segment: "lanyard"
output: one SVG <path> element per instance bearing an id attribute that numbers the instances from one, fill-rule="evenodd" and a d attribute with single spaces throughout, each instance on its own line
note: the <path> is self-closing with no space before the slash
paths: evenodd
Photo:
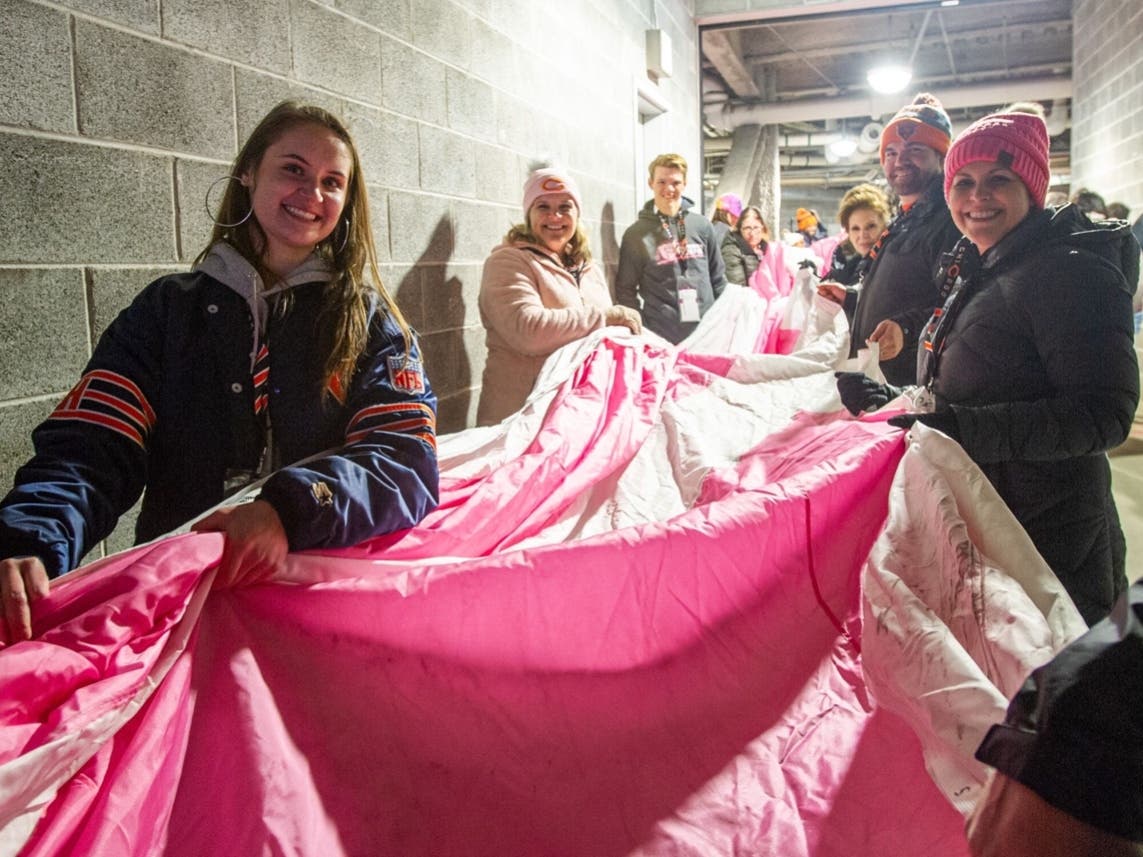
<path id="1" fill-rule="evenodd" d="M 681 209 L 674 219 L 676 226 L 677 237 L 673 235 L 670 226 L 670 219 L 661 212 L 657 212 L 664 232 L 668 239 L 673 242 L 677 258 L 681 263 L 685 262 L 687 255 L 687 248 L 685 222 Z"/>
<path id="2" fill-rule="evenodd" d="M 945 347 L 947 338 L 957 315 L 966 303 L 976 282 L 976 273 L 979 267 L 979 257 L 974 244 L 966 238 L 961 238 L 951 251 L 944 255 L 939 275 L 940 281 L 938 304 L 926 327 L 922 340 L 923 349 L 922 386 L 930 391 L 938 373 L 939 361 Z"/>

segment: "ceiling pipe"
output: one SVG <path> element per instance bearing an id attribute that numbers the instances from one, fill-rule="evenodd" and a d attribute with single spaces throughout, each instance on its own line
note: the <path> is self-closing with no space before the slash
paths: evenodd
<path id="1" fill-rule="evenodd" d="M 726 103 L 720 110 L 709 113 L 706 120 L 716 127 L 730 129 L 745 124 L 780 124 L 864 116 L 876 119 L 893 114 L 912 97 L 908 95 L 883 96 L 870 94 L 862 97 L 814 99 L 789 103 Z M 946 109 L 978 107 L 1009 103 L 1017 94 L 1022 101 L 1053 101 L 1072 98 L 1073 88 L 1071 77 L 1056 76 L 998 83 L 960 86 L 946 89 L 930 89 L 920 85 L 915 89 L 933 92 Z"/>
<path id="2" fill-rule="evenodd" d="M 825 147 L 844 138 L 853 138 L 853 133 L 840 131 L 832 131 L 798 134 L 778 134 L 778 144 L 781 149 Z M 866 153 L 878 151 L 882 126 L 878 123 L 868 123 L 857 133 L 858 150 Z M 704 143 L 704 150 L 709 154 L 721 154 L 729 151 L 733 144 L 733 138 L 728 136 L 709 140 Z"/>

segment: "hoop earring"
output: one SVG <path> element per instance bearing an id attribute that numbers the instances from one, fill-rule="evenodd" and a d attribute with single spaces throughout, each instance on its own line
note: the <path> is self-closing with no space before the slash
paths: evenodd
<path id="1" fill-rule="evenodd" d="M 341 253 L 345 248 L 348 242 L 351 229 L 351 218 L 347 215 L 344 220 L 344 235 L 340 244 L 334 252 L 336 255 Z"/>
<path id="2" fill-rule="evenodd" d="M 232 180 L 240 182 L 240 179 L 231 175 L 225 175 L 211 183 L 205 194 L 204 203 L 208 217 L 216 226 L 225 229 L 234 228 L 243 224 L 250 218 L 253 212 L 252 204 L 246 215 L 236 222 L 232 223 L 224 223 L 215 218 L 210 203 L 210 196 L 215 187 L 222 182 Z"/>

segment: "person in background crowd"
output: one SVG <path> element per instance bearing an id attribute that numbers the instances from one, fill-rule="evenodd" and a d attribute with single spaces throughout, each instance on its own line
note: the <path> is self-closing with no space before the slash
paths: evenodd
<path id="1" fill-rule="evenodd" d="M 1067 194 L 1061 191 L 1049 191 L 1045 199 L 1045 208 L 1056 208 L 1068 204 L 1069 200 Z"/>
<path id="2" fill-rule="evenodd" d="M 1121 202 L 1112 202 L 1107 204 L 1106 211 L 1107 218 L 1112 219 L 1117 219 L 1126 221 L 1130 219 L 1130 210 L 1128 206 Z"/>
<path id="3" fill-rule="evenodd" d="M 1049 663 L 1035 670 L 1012 700 L 1003 724 L 993 725 L 976 752 L 976 759 L 995 768 L 966 825 L 972 857 L 1143 857 L 1143 638 L 1143 584 L 1140 580 L 1123 595 L 1109 616 L 1058 653 Z"/>
<path id="4" fill-rule="evenodd" d="M 850 358 L 867 342 L 878 343 L 881 372 L 891 384 L 903 385 L 915 382 L 915 352 L 921 328 L 938 303 L 938 292 L 933 280 L 943 251 L 951 247 L 960 237 L 941 192 L 943 158 L 951 141 L 951 122 L 936 97 L 922 92 L 887 124 L 881 136 L 881 164 L 890 187 L 900 199 L 901 211 L 869 252 L 870 260 L 859 291 L 850 286 L 842 300 L 847 317 L 851 319 Z M 839 296 L 828 284 L 818 292 L 833 301 Z"/>
<path id="5" fill-rule="evenodd" d="M 694 211 L 692 202 L 683 195 L 687 177 L 687 163 L 681 155 L 663 153 L 649 164 L 649 186 L 654 194 L 622 237 L 615 290 L 618 303 L 640 311 L 644 327 L 673 343 L 681 342 L 697 325 L 699 320 L 722 292 L 726 283 L 724 265 L 711 223 Z"/>
<path id="6" fill-rule="evenodd" d="M 523 188 L 524 222 L 511 228 L 500 245 L 494 248 L 484 265 L 478 303 L 488 348 L 477 415 L 477 425 L 496 424 L 525 404 L 546 358 L 559 348 L 607 325 L 622 325 L 637 334 L 642 331 L 638 314 L 627 307 L 613 305 L 602 268 L 593 261 L 581 222 L 582 196 L 568 172 L 553 168 L 533 169 Z"/>
<path id="7" fill-rule="evenodd" d="M 834 248 L 825 277 L 838 287 L 829 290 L 832 299 L 839 303 L 844 301 L 844 286 L 857 285 L 869 260 L 868 254 L 887 227 L 891 216 L 888 198 L 880 188 L 870 183 L 864 183 L 851 188 L 840 201 L 838 218 L 847 237 Z"/>
<path id="8" fill-rule="evenodd" d="M 1081 210 L 1092 220 L 1102 220 L 1107 217 L 1106 204 L 1102 196 L 1096 192 L 1082 187 L 1073 192 L 1070 202 Z"/>
<path id="9" fill-rule="evenodd" d="M 78 383 L 34 433 L 35 456 L 16 473 L 15 486 L 0 504 L 0 595 L 10 643 L 33 636 L 34 601 L 46 595 L 48 578 L 72 570 L 146 489 L 135 532 L 139 543 L 155 539 L 223 501 L 227 495 L 268 475 L 256 500 L 215 510 L 193 528 L 225 533 L 225 547 L 215 582 L 220 585 L 255 583 L 279 570 L 288 550 L 345 546 L 416 523 L 437 504 L 438 473 L 435 449 L 435 398 L 423 372 L 417 341 L 378 277 L 364 176 L 356 147 L 342 121 L 321 108 L 283 101 L 260 121 L 232 164 L 210 242 L 189 273 L 166 276 L 147 286 L 105 331 Z"/>
<path id="10" fill-rule="evenodd" d="M 1042 120 L 1027 113 L 993 114 L 974 123 L 959 136 L 947 155 L 944 186 L 953 219 L 965 237 L 946 255 L 938 275 L 943 307 L 927 324 L 918 356 L 917 382 L 930 409 L 889 419 L 902 428 L 922 421 L 957 440 L 997 490 L 1090 625 L 1105 617 L 1125 587 L 1125 544 L 1111 490 L 1111 474 L 1106 452 L 1126 439 L 1139 398 L 1139 370 L 1133 343 L 1132 296 L 1139 272 L 1139 249 L 1124 222 L 1091 223 L 1075 205 L 1047 211 L 1043 207 L 1049 176 L 1048 136 Z M 882 406 L 897 393 L 855 373 L 840 373 L 838 384 L 846 407 L 854 413 Z"/>
<path id="11" fill-rule="evenodd" d="M 741 214 L 743 206 L 742 200 L 737 194 L 728 193 L 718 196 L 714 203 L 714 212 L 711 219 L 717 243 L 720 247 L 726 236 L 736 225 Z"/>
<path id="12" fill-rule="evenodd" d="M 798 234 L 802 237 L 803 245 L 808 248 L 815 242 L 828 236 L 827 230 L 821 223 L 816 211 L 804 208 L 797 208 L 795 215 L 795 223 Z"/>
<path id="13" fill-rule="evenodd" d="M 750 287 L 756 279 L 756 272 L 762 269 L 766 285 L 759 290 L 768 297 L 774 294 L 788 294 L 792 287 L 794 277 L 786 270 L 782 242 L 772 242 L 770 230 L 758 208 L 751 206 L 743 210 L 736 229 L 727 236 L 721 248 L 726 268 L 727 281 Z"/>

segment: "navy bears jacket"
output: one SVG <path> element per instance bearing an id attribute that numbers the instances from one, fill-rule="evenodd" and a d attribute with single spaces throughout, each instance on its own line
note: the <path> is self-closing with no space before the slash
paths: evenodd
<path id="1" fill-rule="evenodd" d="M 76 567 L 87 551 L 112 531 L 118 519 L 146 488 L 135 536 L 140 543 L 167 533 L 222 501 L 230 489 L 272 470 L 259 495 L 279 514 L 292 550 L 344 546 L 415 524 L 438 503 L 438 473 L 435 445 L 435 400 L 415 346 L 409 353 L 401 330 L 377 302 L 370 318 L 368 343 L 347 390 L 323 377 L 327 345 L 318 328 L 324 286 L 334 274 L 314 255 L 281 284 L 263 291 L 255 269 L 230 246 L 219 242 L 194 272 L 164 277 L 146 287 L 105 331 L 80 381 L 33 434 L 35 456 L 16 473 L 15 486 L 0 505 L 0 556 L 38 555 L 52 577 Z M 255 413 L 254 360 L 265 345 L 269 358 L 263 414 Z"/>

